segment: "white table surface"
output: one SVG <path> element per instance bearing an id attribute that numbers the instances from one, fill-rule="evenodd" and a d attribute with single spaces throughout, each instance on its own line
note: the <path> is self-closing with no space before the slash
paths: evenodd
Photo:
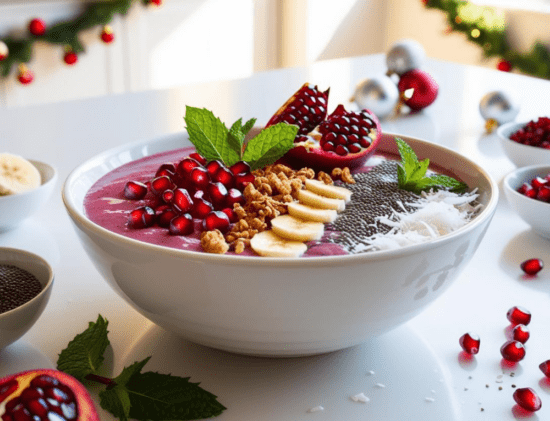
<path id="1" fill-rule="evenodd" d="M 38 322 L 24 337 L 0 353 L 0 375 L 40 366 L 55 366 L 59 351 L 100 314 L 108 319 L 110 343 L 102 373 L 116 376 L 124 366 L 149 355 L 153 356 L 145 369 L 187 376 L 211 392 L 228 408 L 218 420 L 462 420 L 550 420 L 550 381 L 544 379 L 537 366 L 550 357 L 550 243 L 534 234 L 509 208 L 502 193 L 496 214 L 476 255 L 448 291 L 426 311 L 400 328 L 362 345 L 326 355 L 292 359 L 257 358 L 234 355 L 192 344 L 157 327 L 131 308 L 109 288 L 92 265 L 79 242 L 61 201 L 61 184 L 72 169 L 95 154 L 124 143 L 182 131 L 185 105 L 210 108 L 226 122 L 257 117 L 260 125 L 306 80 L 323 88 L 331 86 L 329 108 L 347 102 L 359 80 L 386 72 L 383 54 L 374 56 L 320 62 L 308 68 L 286 69 L 258 74 L 248 79 L 180 87 L 180 88 L 5 110 L 0 111 L 0 149 L 50 163 L 59 171 L 59 184 L 49 204 L 15 230 L 0 234 L 0 246 L 21 248 L 41 255 L 54 266 L 55 282 L 50 302 Z M 452 147 L 482 165 L 498 182 L 515 167 L 504 155 L 494 135 L 486 135 L 479 109 L 480 99 L 489 91 L 502 90 L 516 97 L 521 109 L 517 122 L 550 115 L 550 81 L 430 60 L 423 66 L 440 84 L 439 98 L 420 114 L 382 121 L 383 131 L 413 136 Z M 499 350 L 506 339 L 506 311 L 515 304 L 528 308 L 533 316 L 526 358 L 514 368 L 503 365 Z M 529 416 L 518 412 L 514 406 L 512 385 L 534 388 L 542 399 L 543 409 Z M 460 358 L 459 336 L 468 331 L 478 332 L 482 341 L 480 353 L 469 362 Z M 524 279 L 518 265 L 523 259 L 540 256 L 548 265 L 535 279 Z M 366 403 L 353 402 L 350 396 L 363 392 L 371 399 Z M 325 410 L 311 413 L 308 409 L 321 405 Z M 100 411 L 103 420 L 113 420 L 109 413 Z"/>

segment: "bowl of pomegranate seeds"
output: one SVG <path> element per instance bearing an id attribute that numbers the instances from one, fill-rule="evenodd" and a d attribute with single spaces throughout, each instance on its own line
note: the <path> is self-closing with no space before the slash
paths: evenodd
<path id="1" fill-rule="evenodd" d="M 536 120 L 521 123 L 513 122 L 504 124 L 497 129 L 497 134 L 500 139 L 502 147 L 507 157 L 518 167 L 540 164 L 544 164 L 550 162 L 550 118 L 545 117 L 541 117 Z"/>
<path id="2" fill-rule="evenodd" d="M 57 180 L 57 171 L 47 163 L 26 159 L 20 156 L 7 153 L 0 153 L 0 232 L 15 228 L 24 220 L 38 211 L 50 197 Z"/>
<path id="3" fill-rule="evenodd" d="M 53 271 L 49 264 L 39 256 L 23 250 L 1 247 L 0 252 L 0 350 L 8 346 L 20 338 L 31 328 L 42 313 L 48 303 L 54 279 Z"/>
<path id="4" fill-rule="evenodd" d="M 508 202 L 512 208 L 525 222 L 529 224 L 536 233 L 546 238 L 550 238 L 550 225 L 548 222 L 550 218 L 550 164 L 534 165 L 519 168 L 506 175 L 503 181 L 504 192 Z"/>

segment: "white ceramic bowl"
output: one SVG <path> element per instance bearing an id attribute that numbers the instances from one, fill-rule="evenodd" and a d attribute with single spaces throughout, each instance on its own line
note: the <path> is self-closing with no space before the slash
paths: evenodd
<path id="1" fill-rule="evenodd" d="M 15 228 L 18 225 L 24 220 L 39 210 L 51 195 L 57 179 L 57 171 L 51 166 L 45 163 L 32 160 L 28 160 L 39 170 L 42 180 L 41 184 L 38 188 L 22 193 L 3 196 L 0 196 L 0 232 Z"/>
<path id="2" fill-rule="evenodd" d="M 175 149 L 190 145 L 183 133 L 112 149 L 82 164 L 71 173 L 63 186 L 63 200 L 85 249 L 99 271 L 115 291 L 144 316 L 164 328 L 197 343 L 234 352 L 254 355 L 291 356 L 321 353 L 355 345 L 404 323 L 418 314 L 444 292 L 468 262 L 481 242 L 497 205 L 498 187 L 486 172 L 464 156 L 436 144 L 403 136 L 421 158 L 429 157 L 435 163 L 447 168 L 473 188 L 479 188 L 484 209 L 471 223 L 451 234 L 431 242 L 396 250 L 353 255 L 290 259 L 219 255 L 179 250 L 144 243 L 115 234 L 91 222 L 84 213 L 83 199 L 91 185 L 109 171 L 127 162 L 162 151 Z M 393 135 L 385 134 L 379 148 L 397 154 L 397 149 Z"/>
<path id="3" fill-rule="evenodd" d="M 525 182 L 529 182 L 534 178 L 538 176 L 545 177 L 550 171 L 550 163 L 544 165 L 535 165 L 519 168 L 506 175 L 503 181 L 503 189 L 508 202 L 514 211 L 526 222 L 530 225 L 536 233 L 545 238 L 550 239 L 550 203 L 543 202 L 526 196 L 516 191 Z"/>
<path id="4" fill-rule="evenodd" d="M 502 147 L 508 159 L 514 163 L 517 167 L 521 167 L 540 164 L 550 164 L 550 149 L 526 145 L 517 142 L 510 139 L 511 135 L 527 124 L 527 122 L 518 123 L 514 122 L 510 122 L 498 127 L 497 132 Z"/>
<path id="5" fill-rule="evenodd" d="M 0 248 L 0 265 L 12 265 L 27 271 L 35 276 L 43 287 L 41 292 L 35 297 L 26 303 L 14 309 L 0 314 L 0 349 L 4 348 L 16 341 L 22 336 L 31 328 L 42 313 L 48 303 L 54 279 L 53 271 L 49 264 L 42 258 L 32 253 L 26 251 L 10 248 Z"/>

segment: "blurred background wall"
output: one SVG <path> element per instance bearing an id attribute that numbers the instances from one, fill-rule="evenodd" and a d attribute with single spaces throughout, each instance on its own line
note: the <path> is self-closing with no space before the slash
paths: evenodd
<path id="1" fill-rule="evenodd" d="M 126 16 L 116 16 L 112 24 L 116 42 L 105 44 L 99 40 L 100 27 L 83 32 L 81 39 L 87 50 L 74 66 L 63 63 L 63 50 L 50 44 L 36 43 L 30 67 L 35 74 L 34 83 L 22 86 L 16 79 L 15 70 L 8 78 L 0 78 L 0 108 L 14 107 L 152 89 L 159 89 L 212 80 L 242 78 L 256 72 L 291 66 L 302 66 L 315 61 L 385 52 L 398 40 L 411 37 L 422 43 L 428 56 L 438 59 L 495 68 L 495 60 L 484 61 L 480 48 L 468 42 L 462 34 L 446 32 L 445 14 L 440 11 L 425 8 L 421 0 L 165 0 L 160 7 L 142 5 L 140 1 L 134 4 Z M 550 46 L 550 0 L 481 0 L 477 2 L 503 7 L 512 43 L 517 49 L 528 49 L 537 38 Z M 39 17 L 49 24 L 76 17 L 86 0 L 0 0 L 0 36 L 25 32 L 31 18 Z"/>

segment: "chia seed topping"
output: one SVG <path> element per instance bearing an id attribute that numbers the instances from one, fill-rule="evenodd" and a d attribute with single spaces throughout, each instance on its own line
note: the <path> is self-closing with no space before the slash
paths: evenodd
<path id="1" fill-rule="evenodd" d="M 418 202 L 421 197 L 413 193 L 399 188 L 397 178 L 397 161 L 386 160 L 380 163 L 367 172 L 354 174 L 355 184 L 346 184 L 346 188 L 352 191 L 352 200 L 346 208 L 332 224 L 327 225 L 327 230 L 337 231 L 338 235 L 332 236 L 331 241 L 344 247 L 350 252 L 355 252 L 359 245 L 369 245 L 368 238 L 377 233 L 387 234 L 392 227 L 376 223 L 378 217 L 389 217 L 394 210 L 412 212 L 417 209 L 407 204 Z"/>
<path id="2" fill-rule="evenodd" d="M 34 275 L 23 269 L 12 265 L 0 265 L 0 314 L 16 308 L 24 304 L 29 301 L 40 293 L 42 289 L 42 285 Z"/>

